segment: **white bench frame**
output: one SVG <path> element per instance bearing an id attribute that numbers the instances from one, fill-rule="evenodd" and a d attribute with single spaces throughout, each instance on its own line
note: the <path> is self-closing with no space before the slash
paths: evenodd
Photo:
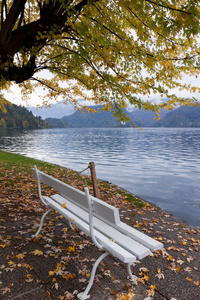
<path id="1" fill-rule="evenodd" d="M 110 254 L 127 264 L 127 270 L 131 281 L 136 281 L 136 276 L 133 275 L 131 271 L 131 266 L 137 259 L 141 259 L 149 255 L 153 251 L 158 250 L 163 248 L 163 244 L 120 221 L 119 210 L 103 201 L 90 195 L 87 187 L 84 188 L 85 193 L 49 175 L 38 170 L 34 165 L 33 174 L 37 180 L 39 197 L 43 204 L 49 208 L 42 216 L 39 228 L 33 237 L 37 237 L 41 231 L 45 217 L 50 211 L 55 210 L 65 218 L 69 222 L 69 226 L 73 229 L 72 224 L 76 226 L 90 237 L 98 249 L 105 251 L 96 261 L 93 267 L 88 284 L 84 292 L 78 294 L 78 298 L 83 300 L 89 298 L 89 292 L 93 284 L 96 271 L 99 264 L 104 258 Z M 54 194 L 49 197 L 42 195 L 40 181 L 58 191 L 61 194 Z"/>

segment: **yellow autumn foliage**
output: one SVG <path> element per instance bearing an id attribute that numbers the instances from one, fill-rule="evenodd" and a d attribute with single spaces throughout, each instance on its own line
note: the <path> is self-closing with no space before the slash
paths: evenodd
<path id="1" fill-rule="evenodd" d="M 180 83 L 183 74 L 194 76 L 199 76 L 199 59 L 200 47 L 199 42 L 200 22 L 200 5 L 198 0 L 175 1 L 165 0 L 161 1 L 135 0 L 111 0 L 71 1 L 57 0 L 53 1 L 41 0 L 27 0 L 21 1 L 5 0 L 0 2 L 1 7 L 0 36 L 0 86 L 2 91 L 10 88 L 11 83 L 16 83 L 21 87 L 22 95 L 27 98 L 35 90 L 42 87 L 41 96 L 41 104 L 49 105 L 51 99 L 61 100 L 62 98 L 74 104 L 77 109 L 80 105 L 78 99 L 83 98 L 105 105 L 106 110 L 114 107 L 117 116 L 121 116 L 128 102 L 136 107 L 156 111 L 161 107 L 171 109 L 178 104 L 183 105 L 187 99 L 175 96 L 171 91 L 176 88 L 192 92 L 200 92 L 200 87 Z M 169 99 L 160 105 L 153 104 L 142 100 L 141 96 L 149 97 L 155 94 L 159 94 L 161 98 Z M 187 102 L 195 104 L 195 99 L 191 97 Z M 3 107 L 0 101 L 0 110 Z"/>

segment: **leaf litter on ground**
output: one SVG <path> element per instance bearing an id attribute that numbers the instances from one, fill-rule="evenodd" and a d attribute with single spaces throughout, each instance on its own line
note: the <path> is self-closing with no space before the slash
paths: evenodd
<path id="1" fill-rule="evenodd" d="M 1 190 L 0 203 L 0 253 L 6 253 L 4 262 L 0 265 L 0 294 L 7 297 L 12 295 L 16 282 L 10 282 L 6 285 L 1 278 L 5 278 L 3 274 L 19 272 L 23 275 L 25 284 L 39 283 L 44 285 L 48 279 L 48 288 L 45 292 L 45 295 L 54 299 L 71 299 L 77 296 L 77 281 L 81 289 L 85 287 L 91 271 L 96 251 L 90 239 L 76 228 L 71 232 L 62 217 L 53 212 L 47 219 L 39 238 L 31 238 L 32 233 L 37 230 L 41 216 L 45 209 L 38 198 L 37 183 L 32 174 L 31 169 L 35 163 L 39 169 L 81 190 L 87 185 L 92 195 L 92 183 L 89 177 L 85 175 L 81 176 L 76 172 L 69 169 L 6 152 L 0 150 L 0 186 Z M 103 280 L 109 281 L 105 294 L 116 299 L 137 299 L 137 291 L 142 291 L 138 286 L 142 286 L 143 299 L 153 299 L 155 295 L 159 294 L 159 288 L 163 288 L 164 281 L 168 284 L 173 273 L 173 278 L 181 277 L 181 283 L 192 289 L 196 288 L 200 296 L 200 283 L 199 279 L 200 269 L 200 257 L 199 253 L 200 241 L 199 236 L 200 230 L 176 221 L 167 213 L 131 194 L 115 185 L 98 179 L 98 185 L 101 199 L 119 208 L 123 221 L 143 232 L 148 234 L 164 243 L 164 250 L 152 253 L 148 259 L 136 263 L 132 269 L 138 278 L 138 285 L 131 285 L 126 278 L 126 270 L 122 263 L 106 260 L 106 264 L 102 265 L 96 276 L 95 281 L 97 285 Z M 35 273 L 34 268 L 34 256 L 39 262 L 46 261 L 44 270 L 40 273 L 40 267 Z M 111 274 L 110 270 L 114 264 L 125 275 L 123 277 Z M 53 189 L 42 186 L 46 195 L 50 195 Z M 180 299 L 176 291 L 172 291 L 170 296 Z"/>

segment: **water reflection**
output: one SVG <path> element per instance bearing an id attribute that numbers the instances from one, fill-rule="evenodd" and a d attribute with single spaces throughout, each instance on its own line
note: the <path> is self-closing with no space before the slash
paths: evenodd
<path id="1" fill-rule="evenodd" d="M 70 128 L 72 129 L 52 129 L 25 131 L 0 131 L 0 148 L 8 151 L 17 153 L 58 164 L 80 171 L 86 167 L 89 161 L 95 161 L 97 172 L 97 176 L 119 185 L 141 197 L 154 203 L 162 208 L 191 222 L 200 225 L 200 189 L 199 185 L 200 173 L 200 129 L 188 129 L 146 128 L 144 132 L 139 129 L 126 128 L 106 129 Z"/>

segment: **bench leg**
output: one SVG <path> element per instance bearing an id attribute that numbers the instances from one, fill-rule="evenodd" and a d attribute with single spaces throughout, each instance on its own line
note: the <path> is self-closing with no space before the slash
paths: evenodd
<path id="1" fill-rule="evenodd" d="M 44 213 L 41 219 L 40 226 L 37 232 L 35 232 L 37 233 L 31 236 L 33 237 L 37 237 L 39 234 L 42 228 L 44 221 L 45 218 L 47 214 L 51 211 L 53 210 L 51 209 L 50 209 Z"/>
<path id="2" fill-rule="evenodd" d="M 77 295 L 79 299 L 84 300 L 89 298 L 91 296 L 89 295 L 88 294 L 88 293 L 90 290 L 94 281 L 94 277 L 95 277 L 96 270 L 100 262 L 108 255 L 110 254 L 108 252 L 104 252 L 96 261 L 92 269 L 91 276 L 90 274 L 90 279 L 87 287 L 84 292 L 80 293 Z"/>
<path id="3" fill-rule="evenodd" d="M 137 276 L 133 275 L 131 271 L 131 265 L 129 262 L 127 265 L 127 270 L 129 275 L 130 281 L 131 281 L 135 284 L 137 284 Z"/>
<path id="4" fill-rule="evenodd" d="M 71 229 L 73 230 L 74 229 L 70 220 L 68 220 L 68 224 Z"/>

